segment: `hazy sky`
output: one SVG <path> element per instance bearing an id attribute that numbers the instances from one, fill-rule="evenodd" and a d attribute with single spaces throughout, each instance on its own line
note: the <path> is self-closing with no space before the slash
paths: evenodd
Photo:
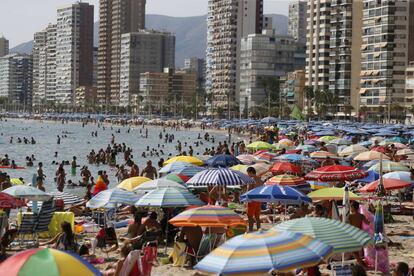
<path id="1" fill-rule="evenodd" d="M 70 0 L 0 0 L 0 36 L 4 35 L 10 42 L 10 47 L 33 39 L 33 34 L 45 28 L 49 22 L 56 22 L 56 8 L 63 5 L 75 2 Z M 202 15 L 207 13 L 207 4 L 208 0 L 147 0 L 147 13 L 181 17 L 195 15 Z M 265 13 L 277 13 L 287 15 L 289 0 L 265 0 L 264 7 Z M 82 1 L 95 5 L 95 21 L 98 21 L 98 16 L 99 0 Z"/>

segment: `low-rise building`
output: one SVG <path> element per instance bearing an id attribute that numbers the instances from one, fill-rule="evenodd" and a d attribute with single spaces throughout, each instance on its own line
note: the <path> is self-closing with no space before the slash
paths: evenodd
<path id="1" fill-rule="evenodd" d="M 282 94 L 287 104 L 289 104 L 291 107 L 296 106 L 301 110 L 305 109 L 304 108 L 304 100 L 305 102 L 304 92 L 306 80 L 305 75 L 305 70 L 296 70 L 287 74 L 283 89 L 282 90 Z"/>

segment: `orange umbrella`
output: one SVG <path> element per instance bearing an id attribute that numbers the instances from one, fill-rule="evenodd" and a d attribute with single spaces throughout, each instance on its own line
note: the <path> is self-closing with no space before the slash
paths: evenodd
<path id="1" fill-rule="evenodd" d="M 383 177 L 383 185 L 386 191 L 387 190 L 396 190 L 404 188 L 413 185 L 409 182 L 403 181 L 398 179 L 386 178 L 385 180 Z M 359 192 L 366 193 L 372 193 L 376 191 L 378 186 L 380 182 L 380 179 L 375 181 L 368 184 L 359 190 Z"/>
<path id="2" fill-rule="evenodd" d="M 272 166 L 271 171 L 273 174 L 277 174 L 290 173 L 297 174 L 302 174 L 302 169 L 297 166 L 291 163 L 287 162 L 277 162 Z"/>

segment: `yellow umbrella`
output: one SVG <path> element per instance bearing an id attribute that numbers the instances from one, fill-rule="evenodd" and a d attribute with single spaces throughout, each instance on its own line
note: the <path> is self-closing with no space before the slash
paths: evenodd
<path id="1" fill-rule="evenodd" d="M 136 187 L 145 182 L 150 181 L 151 181 L 151 179 L 146 177 L 132 177 L 122 181 L 121 183 L 117 185 L 117 188 L 123 189 L 129 191 L 133 191 Z"/>
<path id="2" fill-rule="evenodd" d="M 166 165 L 170 163 L 179 161 L 180 162 L 184 162 L 199 166 L 203 165 L 203 161 L 195 157 L 189 156 L 178 156 L 171 158 L 164 162 L 164 165 Z"/>
<path id="3" fill-rule="evenodd" d="M 361 161 L 379 160 L 381 159 L 385 160 L 389 160 L 390 158 L 386 155 L 380 152 L 376 151 L 366 151 L 368 152 L 363 152 L 354 157 L 354 160 Z"/>
<path id="4" fill-rule="evenodd" d="M 342 200 L 344 195 L 344 188 L 339 188 L 334 187 L 330 188 L 320 189 L 310 193 L 306 196 L 308 196 L 314 200 Z M 362 198 L 354 193 L 349 191 L 349 199 L 352 200 L 361 200 Z"/>

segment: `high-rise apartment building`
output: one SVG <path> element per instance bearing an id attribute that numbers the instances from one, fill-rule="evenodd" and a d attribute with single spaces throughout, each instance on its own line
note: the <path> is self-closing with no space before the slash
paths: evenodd
<path id="1" fill-rule="evenodd" d="M 57 29 L 56 24 L 49 24 L 46 30 L 46 84 L 45 101 L 48 103 L 55 103 L 56 95 L 56 43 Z"/>
<path id="2" fill-rule="evenodd" d="M 126 33 L 135 32 L 145 28 L 145 8 L 146 0 L 100 0 L 100 7 L 99 14 L 100 18 L 99 33 L 98 68 L 98 74 L 97 78 L 98 86 L 98 103 L 106 105 L 119 105 L 120 98 L 120 69 L 121 47 L 121 36 Z"/>
<path id="3" fill-rule="evenodd" d="M 239 87 L 239 74 L 240 48 L 241 38 L 254 33 L 260 33 L 263 25 L 263 0 L 209 0 L 208 4 L 207 33 L 207 49 L 206 53 L 207 75 L 207 92 L 212 94 L 212 109 L 222 108 L 229 110 L 234 109 L 234 103 L 238 101 Z"/>
<path id="4" fill-rule="evenodd" d="M 0 57 L 7 55 L 8 55 L 9 51 L 9 41 L 4 37 L 0 37 Z"/>
<path id="5" fill-rule="evenodd" d="M 414 96 L 414 61 L 413 61 L 407 66 L 406 71 L 406 79 L 405 86 L 406 92 L 405 90 L 406 95 L 406 99 L 407 105 L 409 105 L 413 106 Z M 414 114 L 411 114 L 412 118 L 414 115 Z"/>
<path id="6" fill-rule="evenodd" d="M 328 90 L 329 86 L 330 55 L 330 22 L 331 4 L 332 0 L 309 0 L 307 4 L 307 33 L 306 66 L 306 73 L 307 85 L 320 90 Z"/>
<path id="7" fill-rule="evenodd" d="M 302 0 L 295 0 L 289 4 L 288 25 L 288 34 L 293 37 L 299 42 L 306 43 L 306 27 L 307 23 L 306 20 L 307 2 Z"/>
<path id="8" fill-rule="evenodd" d="M 196 75 L 197 81 L 197 88 L 200 89 L 204 90 L 205 88 L 206 74 L 206 64 L 205 59 L 194 57 L 183 60 L 185 61 L 184 62 L 184 66 L 183 70 L 189 73 L 193 73 Z"/>
<path id="9" fill-rule="evenodd" d="M 296 70 L 303 70 L 305 67 L 305 44 L 297 42 L 293 37 L 284 35 L 275 35 L 274 32 L 264 32 L 264 34 L 251 34 L 241 40 L 240 71 L 240 112 L 244 114 L 249 114 L 252 107 L 263 105 L 267 98 L 266 92 L 262 82 L 269 78 L 278 78 L 283 77 L 289 72 Z"/>
<path id="10" fill-rule="evenodd" d="M 57 9 L 57 26 L 56 49 L 56 102 L 62 104 L 74 104 L 75 89 L 79 86 L 92 86 L 93 76 L 93 35 L 94 13 L 94 7 L 86 3 L 77 2 L 77 3 L 62 7 Z"/>
<path id="11" fill-rule="evenodd" d="M 361 66 L 362 20 L 362 1 L 344 0 L 332 0 L 330 10 L 330 49 L 329 84 L 329 91 L 335 94 L 338 100 L 338 108 L 339 114 L 345 115 L 346 106 L 352 106 L 354 115 L 357 112 L 359 103 L 360 74 Z"/>
<path id="12" fill-rule="evenodd" d="M 131 105 L 130 104 L 132 96 L 139 94 L 140 84 L 140 74 L 146 72 L 162 72 L 165 67 L 174 68 L 175 58 L 175 37 L 172 33 L 142 30 L 137 32 L 122 34 L 121 39 L 120 66 L 120 88 L 117 97 L 118 101 L 118 105 L 125 106 Z"/>
<path id="13" fill-rule="evenodd" d="M 0 58 L 0 97 L 6 97 L 9 103 L 13 104 L 17 104 L 25 106 L 31 106 L 32 90 L 32 58 L 30 55 L 22 54 L 9 54 Z"/>
<path id="14" fill-rule="evenodd" d="M 381 0 L 363 0 L 363 15 L 361 73 L 361 106 L 366 106 L 368 109 L 367 116 L 376 115 L 381 106 L 389 111 L 392 105 L 412 105 L 412 99 L 407 98 L 405 87 L 405 71 L 408 64 L 414 57 L 414 2 L 409 0 Z"/>

